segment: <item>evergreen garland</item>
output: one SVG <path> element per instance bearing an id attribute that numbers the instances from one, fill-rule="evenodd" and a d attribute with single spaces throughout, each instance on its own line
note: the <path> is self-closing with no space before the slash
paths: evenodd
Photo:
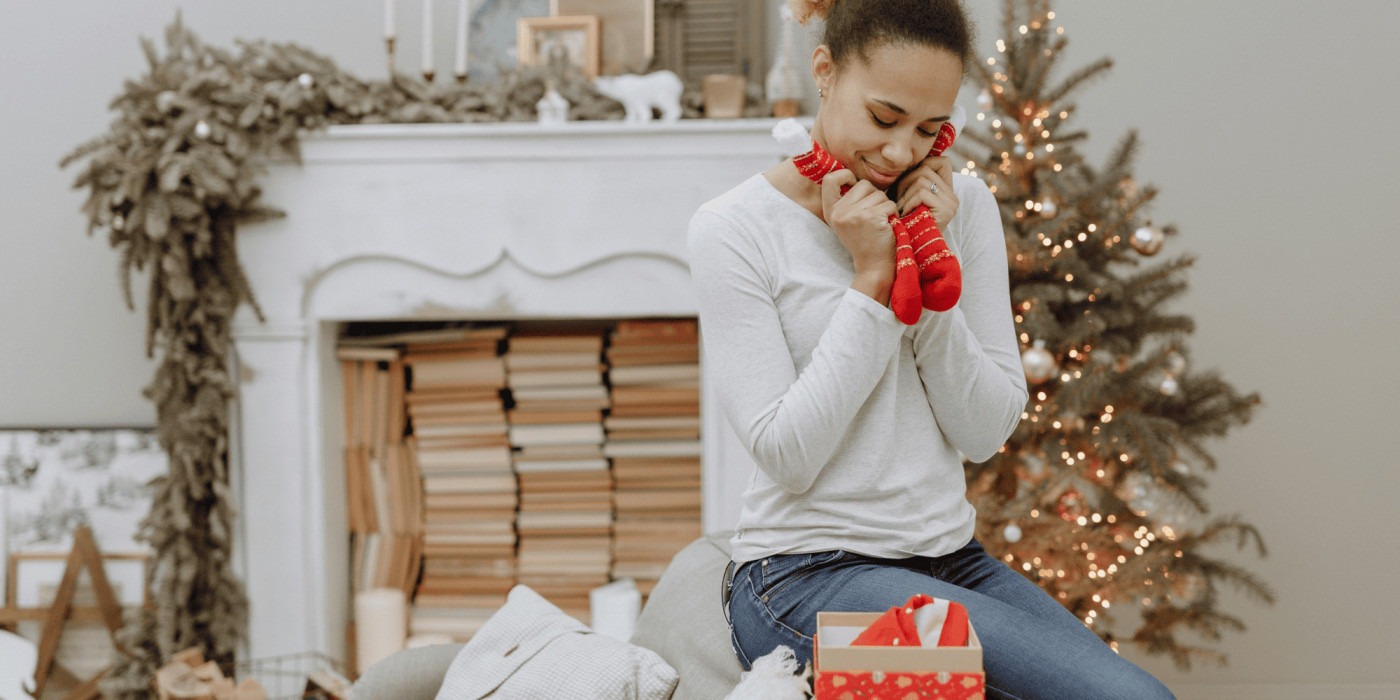
<path id="1" fill-rule="evenodd" d="M 143 392 L 157 407 L 159 441 L 169 456 L 169 474 L 156 480 L 154 502 L 137 535 L 155 551 L 146 581 L 156 605 L 129 618 L 120 636 L 121 655 L 102 688 L 109 697 L 148 697 L 154 672 L 175 652 L 196 645 L 229 670 L 246 631 L 248 605 L 242 584 L 231 570 L 235 510 L 229 484 L 228 427 L 236 383 L 230 372 L 231 323 L 236 307 L 247 301 L 260 320 L 262 315 L 235 251 L 237 225 L 282 216 L 281 212 L 261 204 L 254 179 L 269 156 L 299 159 L 298 134 L 331 124 L 535 121 L 535 105 L 551 83 L 571 104 L 571 120 L 621 119 L 622 105 L 598 93 L 578 69 L 563 63 L 506 71 L 495 83 L 438 86 L 400 75 L 378 82 L 360 80 L 338 69 L 332 61 L 294 44 L 240 41 L 237 53 L 204 44 L 177 18 L 166 30 L 167 51 L 162 56 L 150 39 L 141 39 L 149 73 L 126 83 L 110 106 L 117 114 L 109 132 L 80 146 L 62 159 L 61 166 L 87 161 L 73 187 L 89 190 L 84 208 L 90 232 L 107 229 L 109 244 L 120 252 L 120 279 L 127 305 L 132 308 L 131 273 L 149 268 L 146 352 L 160 357 L 154 380 Z M 689 84 L 682 100 L 683 117 L 701 117 L 701 91 Z M 746 115 L 763 116 L 762 90 L 749 92 Z"/>

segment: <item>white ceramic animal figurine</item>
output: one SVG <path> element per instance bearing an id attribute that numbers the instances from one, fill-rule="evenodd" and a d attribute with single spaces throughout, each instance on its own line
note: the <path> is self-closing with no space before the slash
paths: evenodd
<path id="1" fill-rule="evenodd" d="M 593 82 L 599 92 L 622 103 L 626 113 L 625 120 L 629 122 L 644 122 L 653 120 L 652 108 L 662 111 L 661 121 L 670 122 L 677 121 L 681 116 L 680 100 L 684 88 L 681 79 L 672 71 L 662 70 L 643 75 L 633 74 L 597 77 Z"/>
<path id="2" fill-rule="evenodd" d="M 0 630 L 0 698 L 18 700 L 31 697 L 35 685 L 33 677 L 37 662 L 37 649 L 35 644 L 24 638 L 4 630 Z"/>

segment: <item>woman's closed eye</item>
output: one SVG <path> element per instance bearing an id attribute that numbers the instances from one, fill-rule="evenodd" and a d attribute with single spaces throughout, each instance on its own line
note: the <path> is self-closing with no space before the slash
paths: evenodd
<path id="1" fill-rule="evenodd" d="M 887 122 L 882 120 L 872 112 L 871 115 L 873 121 L 882 128 L 891 128 L 897 125 L 897 122 Z M 937 133 L 936 131 L 932 132 L 922 128 L 916 129 L 920 135 L 925 138 L 933 138 Z"/>

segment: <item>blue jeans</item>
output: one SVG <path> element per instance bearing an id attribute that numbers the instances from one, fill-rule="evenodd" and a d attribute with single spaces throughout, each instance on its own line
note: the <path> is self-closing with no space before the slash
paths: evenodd
<path id="1" fill-rule="evenodd" d="M 922 593 L 963 603 L 983 646 L 987 697 L 1014 699 L 1044 698 L 1149 700 L 1175 697 L 1159 680 L 1115 653 L 1079 620 L 1033 583 L 993 557 L 974 539 L 963 549 L 938 558 L 879 559 L 842 550 L 774 556 L 735 567 L 731 561 L 723 588 L 733 647 L 745 670 L 750 669 L 753 661 L 783 644 L 793 649 L 800 663 L 810 663 L 817 611 L 883 611 L 906 602 L 912 594 Z"/>

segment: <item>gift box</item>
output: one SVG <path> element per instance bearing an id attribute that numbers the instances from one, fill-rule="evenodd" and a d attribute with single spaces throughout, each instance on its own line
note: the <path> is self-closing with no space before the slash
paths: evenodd
<path id="1" fill-rule="evenodd" d="M 815 700 L 903 700 L 907 699 L 982 700 L 985 696 L 985 676 L 982 664 L 982 647 L 971 622 L 967 624 L 967 644 L 962 646 L 855 646 L 851 643 L 864 631 L 883 617 L 885 613 L 819 612 L 814 640 Z"/>

